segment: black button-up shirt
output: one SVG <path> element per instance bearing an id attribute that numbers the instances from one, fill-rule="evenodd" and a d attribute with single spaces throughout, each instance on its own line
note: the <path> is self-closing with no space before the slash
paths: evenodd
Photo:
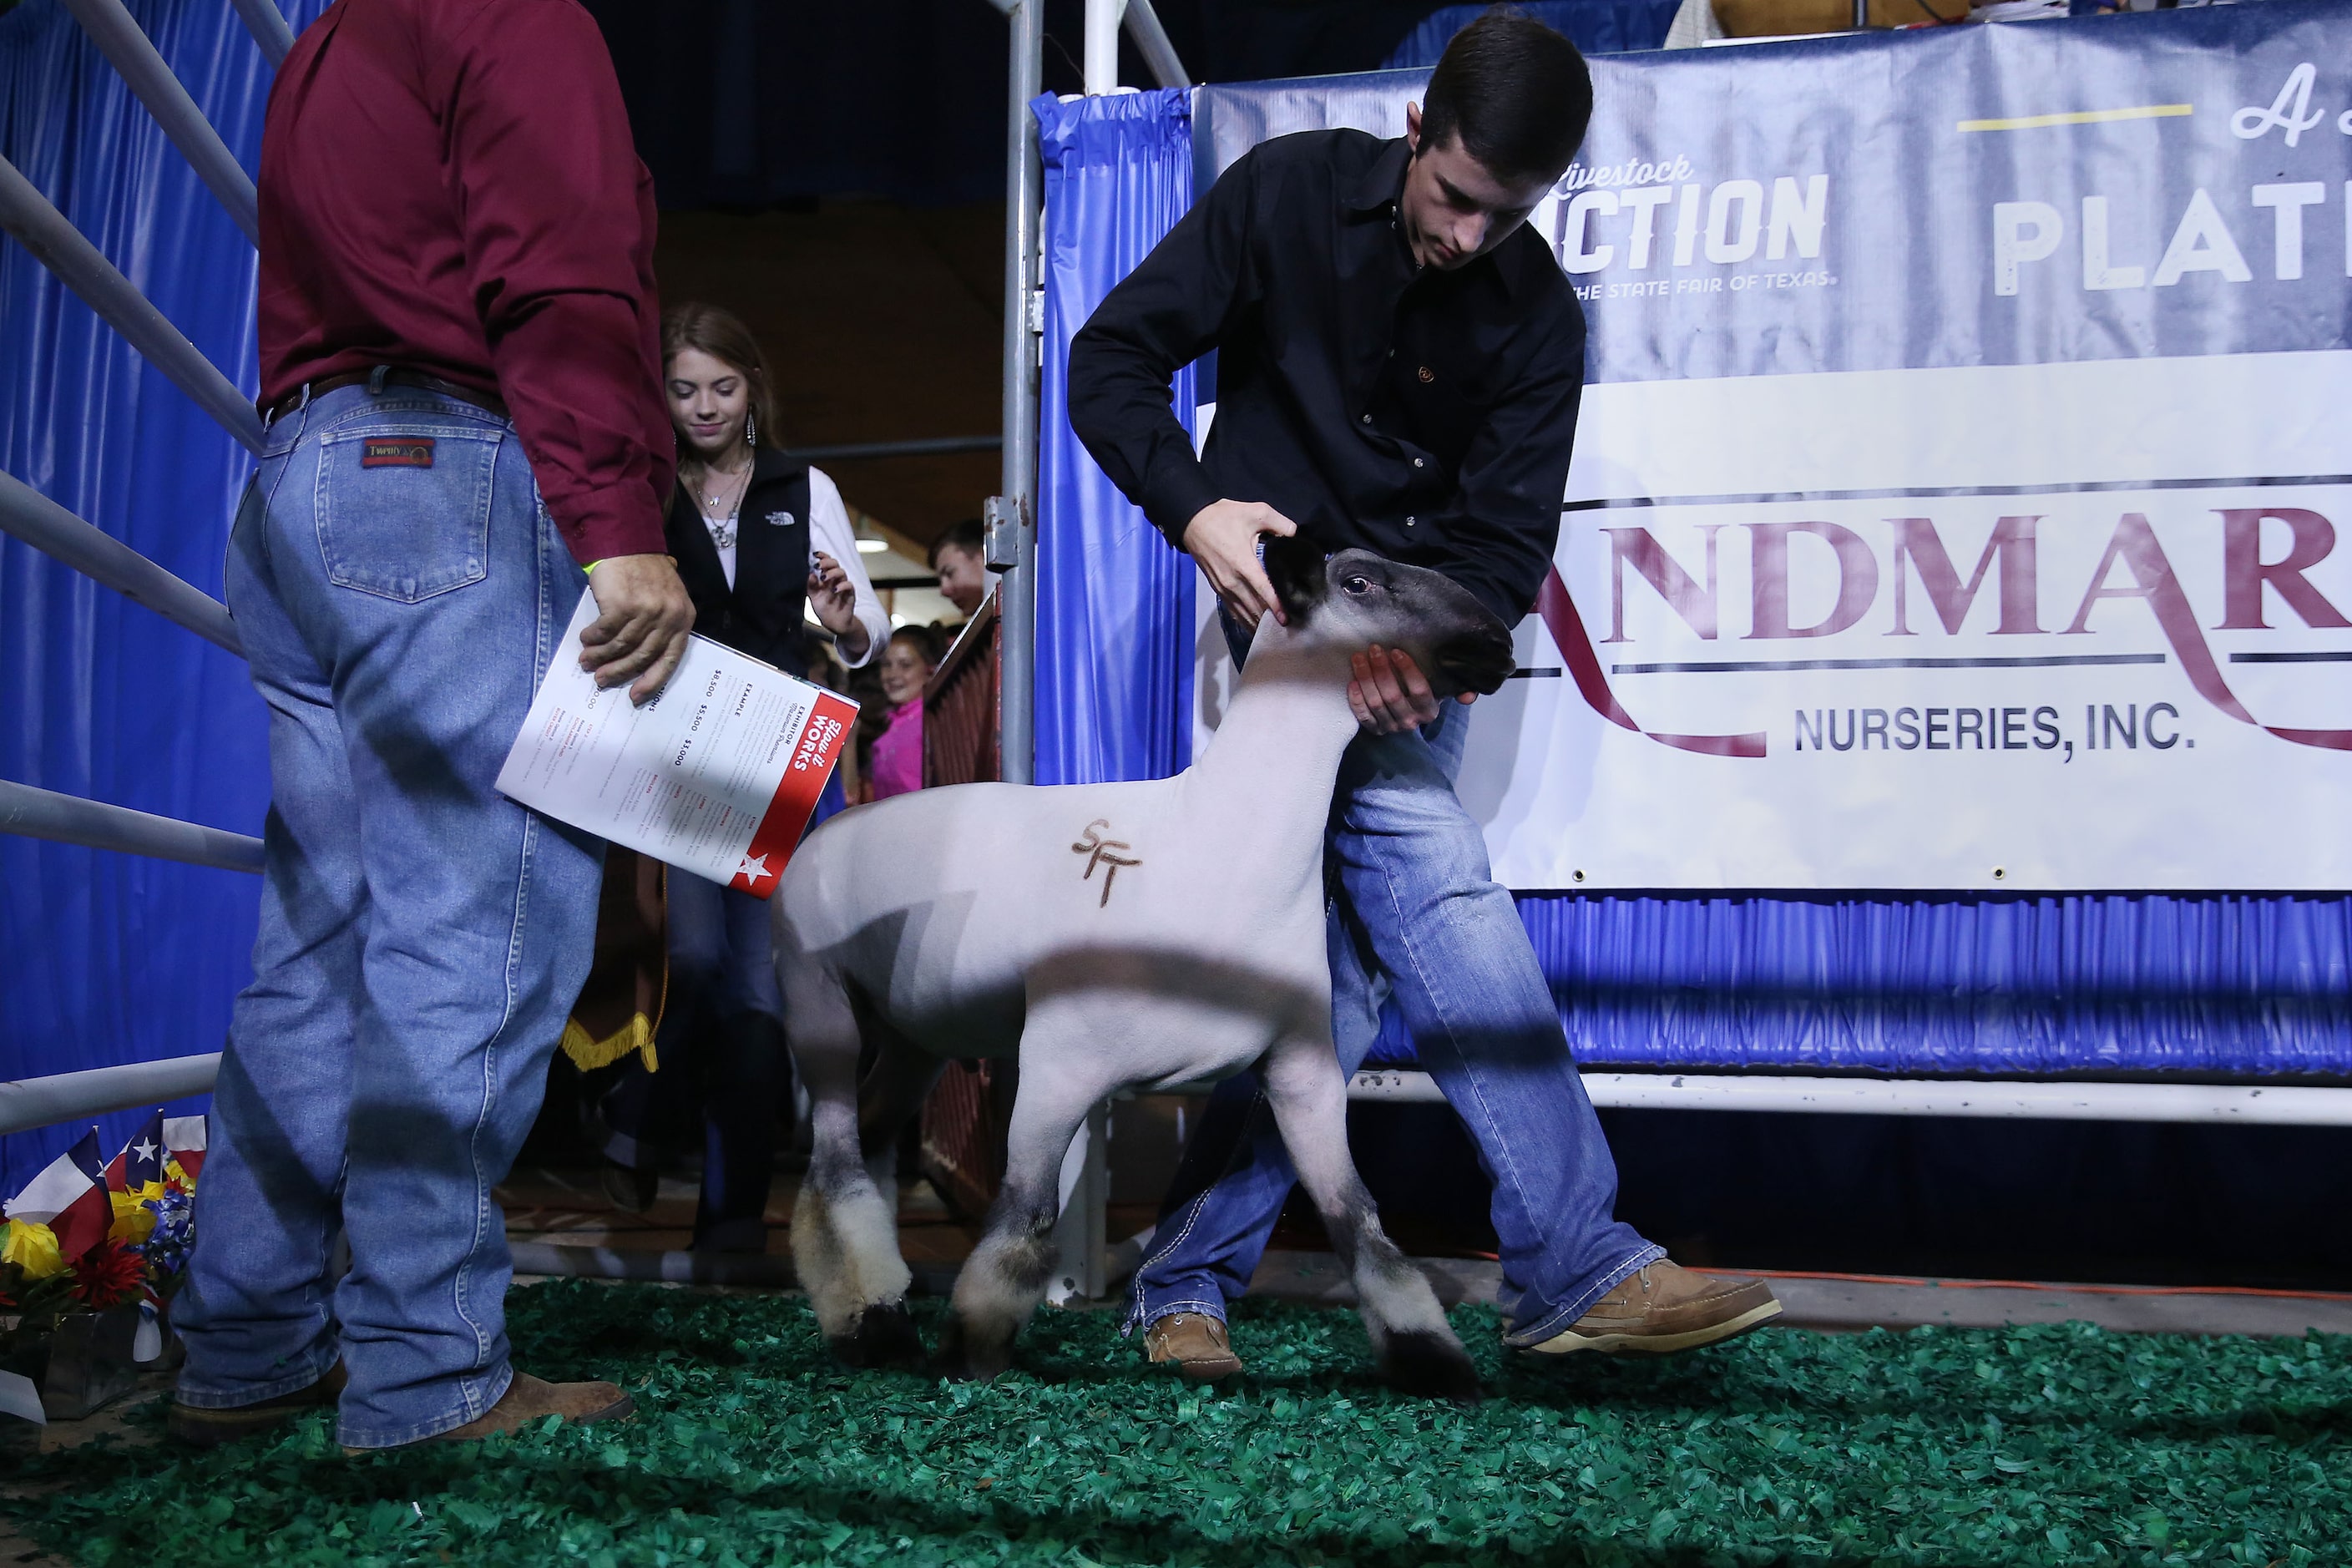
<path id="1" fill-rule="evenodd" d="M 1221 499 L 1268 503 L 1328 550 L 1359 547 L 1444 572 L 1513 624 L 1531 608 L 1555 548 L 1583 378 L 1585 322 L 1572 288 L 1532 228 L 1523 227 L 1489 253 L 1452 273 L 1417 268 L 1396 220 L 1409 147 L 1343 129 L 1266 141 L 1242 157 L 1099 307 L 1073 342 L 1069 370 L 1070 423 L 1102 468 L 1173 542 L 1201 509 Z M 1219 352 L 1216 416 L 1200 458 L 1171 409 L 1171 376 L 1211 348 Z"/>

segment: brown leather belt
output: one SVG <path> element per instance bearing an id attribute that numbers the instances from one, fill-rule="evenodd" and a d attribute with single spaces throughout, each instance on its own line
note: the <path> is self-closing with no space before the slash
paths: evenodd
<path id="1" fill-rule="evenodd" d="M 431 391 L 477 406 L 502 419 L 509 417 L 506 405 L 499 397 L 420 372 L 394 367 L 382 371 L 383 384 Z M 271 422 L 303 406 L 307 399 L 314 399 L 336 389 L 371 383 L 379 373 L 372 370 L 340 374 L 307 384 L 269 409 L 265 418 Z"/>

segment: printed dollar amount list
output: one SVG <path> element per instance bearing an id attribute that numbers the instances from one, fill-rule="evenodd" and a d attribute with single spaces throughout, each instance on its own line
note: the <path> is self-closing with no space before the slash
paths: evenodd
<path id="1" fill-rule="evenodd" d="M 585 594 L 497 781 L 499 790 L 520 804 L 686 870 L 762 897 L 769 896 L 837 761 L 857 710 L 856 703 L 699 637 L 690 637 L 688 652 L 659 696 L 639 708 L 629 701 L 625 686 L 601 691 L 578 664 L 582 632 L 596 616 L 593 595 Z"/>

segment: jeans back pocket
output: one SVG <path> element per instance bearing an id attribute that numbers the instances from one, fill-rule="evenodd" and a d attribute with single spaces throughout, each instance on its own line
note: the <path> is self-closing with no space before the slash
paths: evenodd
<path id="1" fill-rule="evenodd" d="M 328 579 L 338 586 L 411 604 L 478 582 L 486 576 L 497 460 L 505 428 L 456 416 L 415 416 L 362 422 L 322 437 L 316 484 L 316 527 Z"/>

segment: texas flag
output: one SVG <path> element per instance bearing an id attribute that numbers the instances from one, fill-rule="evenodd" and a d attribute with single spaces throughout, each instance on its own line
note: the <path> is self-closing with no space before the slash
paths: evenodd
<path id="1" fill-rule="evenodd" d="M 168 1160 L 176 1160 L 188 1180 L 193 1183 L 197 1179 L 204 1163 L 206 1145 L 207 1120 L 201 1115 L 164 1118 L 162 1124 L 162 1138 Z"/>
<path id="2" fill-rule="evenodd" d="M 71 1263 L 107 1237 L 113 1218 L 96 1131 L 94 1128 L 4 1205 L 6 1217 L 47 1225 L 55 1233 L 61 1256 Z"/>
<path id="3" fill-rule="evenodd" d="M 169 1157 L 165 1145 L 163 1118 L 159 1110 L 105 1169 L 106 1184 L 110 1192 L 138 1194 L 152 1184 L 161 1184 L 164 1161 Z"/>

